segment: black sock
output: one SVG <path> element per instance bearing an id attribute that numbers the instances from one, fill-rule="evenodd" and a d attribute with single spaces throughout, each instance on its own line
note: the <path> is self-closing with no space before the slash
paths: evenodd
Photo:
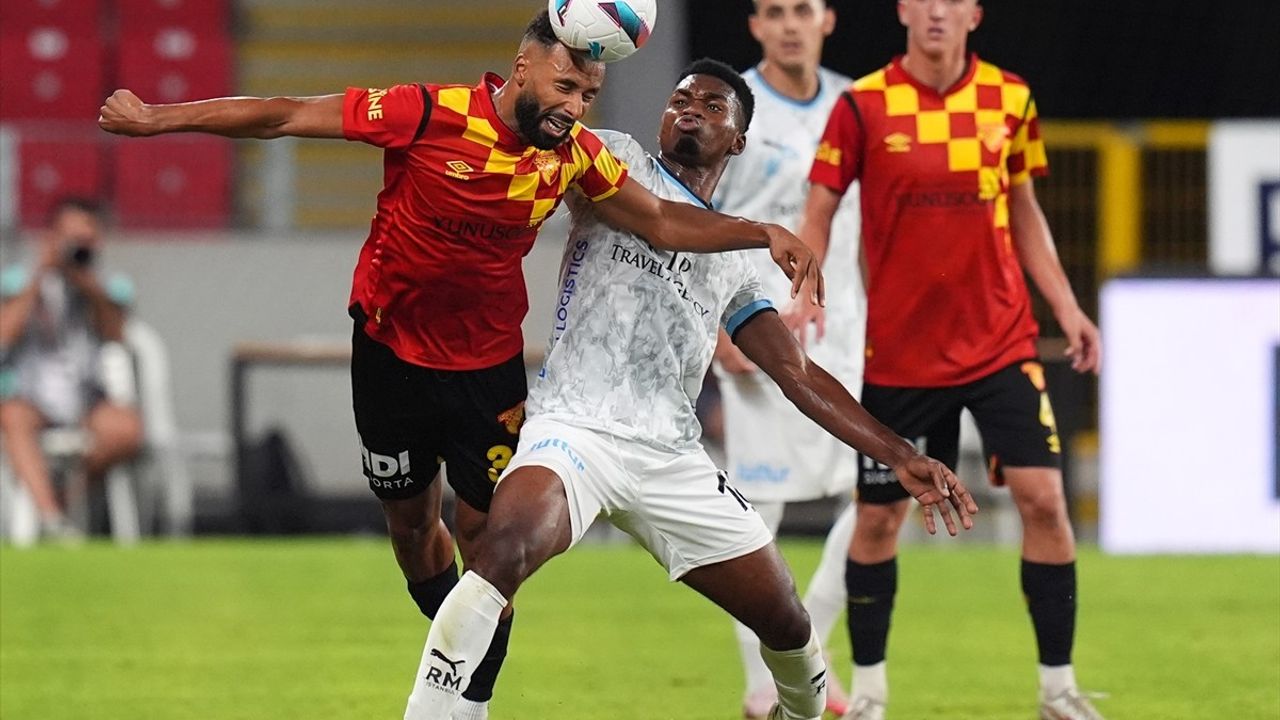
<path id="1" fill-rule="evenodd" d="M 506 656 L 514 613 L 498 623 L 491 643 L 483 659 L 477 667 L 471 678 L 468 686 L 462 694 L 463 698 L 475 702 L 486 702 L 492 698 L 496 680 Z"/>
<path id="2" fill-rule="evenodd" d="M 458 582 L 458 570 L 456 560 L 446 570 L 435 576 L 420 582 L 407 582 L 407 590 L 423 614 L 429 619 L 434 618 L 445 598 Z"/>
<path id="3" fill-rule="evenodd" d="M 846 566 L 846 587 L 848 595 L 847 623 L 855 664 L 862 666 L 875 665 L 885 660 L 887 640 L 896 591 L 897 568 L 896 557 L 884 562 L 866 565 L 848 559 Z"/>
<path id="4" fill-rule="evenodd" d="M 1036 634 L 1040 664 L 1048 666 L 1058 666 L 1070 664 L 1074 637 L 1074 629 L 1077 605 L 1076 594 L 1076 570 L 1074 562 L 1063 564 L 1044 564 L 1021 560 L 1021 584 Z"/>

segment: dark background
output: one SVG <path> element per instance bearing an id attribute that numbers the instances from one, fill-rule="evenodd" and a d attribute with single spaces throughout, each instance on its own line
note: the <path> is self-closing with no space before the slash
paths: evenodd
<path id="1" fill-rule="evenodd" d="M 983 0 L 987 17 L 970 39 L 970 48 L 987 60 L 1018 74 L 1031 83 L 1042 116 L 1057 118 L 1206 118 L 1280 116 L 1280 0 L 1238 0 L 1224 4 L 1198 0 Z M 835 0 L 829 3 L 839 15 L 836 30 L 825 46 L 824 65 L 854 77 L 874 71 L 905 50 L 905 29 L 898 25 L 895 0 Z M 688 5 L 691 57 L 714 56 L 742 69 L 759 61 L 759 50 L 745 27 L 752 0 L 689 0 Z"/>

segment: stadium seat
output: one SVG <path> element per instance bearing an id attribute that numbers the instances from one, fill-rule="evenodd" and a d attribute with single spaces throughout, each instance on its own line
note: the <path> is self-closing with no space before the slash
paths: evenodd
<path id="1" fill-rule="evenodd" d="M 161 529 L 170 536 L 180 537 L 190 535 L 193 528 L 194 508 L 194 488 L 178 429 L 174 410 L 172 381 L 168 351 L 162 338 L 151 326 L 133 317 L 125 327 L 126 344 L 133 355 L 137 373 L 137 389 L 145 434 L 144 463 L 141 469 L 146 475 L 140 487 L 150 491 L 142 499 L 144 527 L 152 527 L 158 508 L 163 507 Z M 162 504 L 155 502 L 156 490 L 163 499 Z"/>
<path id="2" fill-rule="evenodd" d="M 157 28 L 139 33 L 127 32 L 122 35 L 118 50 L 117 84 L 132 90 L 146 102 L 169 103 L 229 95 L 232 89 L 231 41 L 225 33 L 211 31 L 193 24 Z"/>
<path id="3" fill-rule="evenodd" d="M 0 119 L 9 120 L 31 119 L 45 121 L 59 119 L 84 120 L 95 117 L 103 99 L 107 65 L 105 43 L 95 34 L 82 34 L 64 25 L 50 25 L 21 30 L 0 27 L 0 65 L 4 70 L 6 81 L 0 84 Z"/>
<path id="4" fill-rule="evenodd" d="M 119 143 L 116 148 L 113 183 L 119 224 L 123 227 L 213 228 L 226 226 L 230 219 L 230 189 L 232 165 L 232 142 L 219 138 L 178 136 Z"/>
<path id="5" fill-rule="evenodd" d="M 37 27 L 59 27 L 73 34 L 84 36 L 98 36 L 103 17 L 103 0 L 4 0 L 0 5 L 0 28 L 6 33 L 24 33 Z"/>
<path id="6" fill-rule="evenodd" d="M 67 196 L 98 197 L 103 196 L 107 150 L 90 134 L 98 132 L 94 126 L 77 127 L 76 131 L 56 139 L 42 134 L 34 137 L 22 129 L 23 124 L 15 124 L 14 130 L 17 136 L 18 198 L 17 204 L 20 221 L 24 227 L 41 227 L 50 208 L 57 199 Z"/>
<path id="7" fill-rule="evenodd" d="M 126 35 L 155 32 L 164 28 L 175 27 L 198 28 L 207 33 L 227 35 L 229 31 L 231 3 L 227 0 L 115 0 L 116 15 L 121 32 Z"/>
<path id="8" fill-rule="evenodd" d="M 125 344 L 132 358 L 135 380 L 130 391 L 135 392 L 144 427 L 144 447 L 135 461 L 115 467 L 106 475 L 104 491 L 111 535 L 118 544 L 132 544 L 157 525 L 158 496 L 163 497 L 163 530 L 170 536 L 188 536 L 192 529 L 194 510 L 193 483 L 181 449 L 173 407 L 173 394 L 167 349 L 156 331 L 142 321 L 132 317 L 125 327 Z M 72 470 L 85 449 L 87 436 L 80 428 L 54 428 L 43 433 L 41 441 L 52 468 L 68 482 L 68 514 L 82 529 L 89 526 L 88 491 L 84 479 Z M 0 457 L 0 519 L 4 535 L 17 546 L 32 545 L 38 537 L 38 515 L 33 501 Z"/>
<path id="9" fill-rule="evenodd" d="M 78 428 L 55 428 L 43 432 L 40 442 L 53 474 L 66 485 L 66 514 L 78 527 L 87 528 L 89 523 L 88 486 L 83 474 L 73 468 L 87 447 L 86 433 Z M 119 544 L 128 545 L 136 543 L 140 536 L 139 510 L 135 491 L 132 464 L 123 464 L 107 472 L 104 489 L 112 538 Z M 0 493 L 4 494 L 3 511 L 7 537 L 16 545 L 22 547 L 34 544 L 39 534 L 38 511 L 28 492 L 17 480 L 7 462 L 0 458 Z"/>

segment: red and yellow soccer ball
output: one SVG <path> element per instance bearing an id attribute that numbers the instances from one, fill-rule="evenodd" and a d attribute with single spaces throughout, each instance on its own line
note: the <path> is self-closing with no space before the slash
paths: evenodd
<path id="1" fill-rule="evenodd" d="M 605 62 L 612 62 L 626 58 L 642 47 L 651 34 L 657 17 L 657 0 L 624 0 L 608 1 L 586 0 L 548 0 L 548 8 L 553 29 L 560 41 L 571 48 L 585 52 L 595 59 Z"/>

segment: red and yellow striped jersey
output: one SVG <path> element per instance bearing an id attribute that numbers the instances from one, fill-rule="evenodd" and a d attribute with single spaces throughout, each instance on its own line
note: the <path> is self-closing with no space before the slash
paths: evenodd
<path id="1" fill-rule="evenodd" d="M 919 82 L 902 67 L 900 57 L 883 69 L 856 80 L 833 109 L 809 179 L 843 194 L 852 182 L 859 179 L 864 249 L 869 274 L 865 381 L 879 385 L 921 387 L 960 385 L 982 377 L 1016 360 L 1034 357 L 1038 328 L 1032 316 L 1028 293 L 1009 229 L 1009 189 L 1047 171 L 1047 160 L 1030 89 L 1022 79 L 971 55 L 965 75 L 943 94 Z"/>
<path id="2" fill-rule="evenodd" d="M 529 307 L 521 262 L 531 248 L 541 224 L 552 213 L 573 185 L 596 202 L 614 194 L 626 180 L 626 169 L 592 132 L 578 122 L 565 143 L 550 151 L 525 144 L 496 114 L 491 94 L 505 82 L 492 73 L 475 86 L 416 84 L 379 89 L 348 89 L 345 96 L 343 128 L 346 138 L 384 148 L 384 189 L 379 193 L 376 214 L 355 270 L 350 304 L 359 306 L 368 319 L 364 330 L 408 362 L 437 369 L 468 370 L 494 366 L 523 351 L 521 323 Z"/>

